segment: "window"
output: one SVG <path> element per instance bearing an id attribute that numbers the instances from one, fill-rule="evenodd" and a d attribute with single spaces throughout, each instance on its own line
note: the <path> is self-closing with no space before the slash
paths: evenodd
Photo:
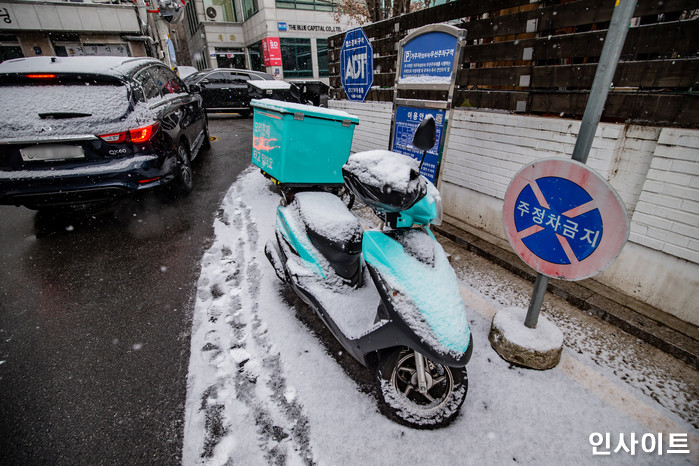
<path id="1" fill-rule="evenodd" d="M 183 87 L 183 85 L 179 78 L 170 70 L 164 67 L 157 67 L 150 69 L 156 81 L 156 84 L 162 96 L 173 93 L 178 93 Z"/>
<path id="2" fill-rule="evenodd" d="M 204 49 L 199 53 L 195 56 L 196 63 L 196 67 L 200 70 L 202 70 L 208 68 L 209 66 L 208 62 L 206 58 L 208 56 L 206 52 L 208 52 Z M 188 4 L 193 3 L 193 2 L 189 1 Z"/>
<path id="3" fill-rule="evenodd" d="M 215 47 L 216 61 L 216 67 L 221 68 L 237 68 L 242 69 L 246 68 L 245 63 L 245 54 L 243 48 L 227 48 Z"/>
<path id="4" fill-rule="evenodd" d="M 206 81 L 207 83 L 220 84 L 225 83 L 226 81 L 226 77 L 224 73 L 220 72 L 215 72 L 210 74 L 209 74 L 201 81 Z"/>
<path id="5" fill-rule="evenodd" d="M 262 42 L 260 41 L 248 47 L 248 51 L 250 62 L 250 69 L 258 71 L 266 71 L 264 64 L 262 46 Z"/>
<path id="6" fill-rule="evenodd" d="M 195 1 L 188 1 L 185 5 L 185 9 L 188 27 L 190 36 L 194 36 L 196 34 L 200 22 L 196 12 Z"/>
<path id="7" fill-rule="evenodd" d="M 309 77 L 313 76 L 312 70 L 311 49 L 310 39 L 294 38 L 281 38 L 280 41 L 284 78 Z"/>
<path id="8" fill-rule="evenodd" d="M 328 62 L 328 39 L 316 39 L 319 77 L 326 77 L 330 76 Z"/>
<path id="9" fill-rule="evenodd" d="M 142 88 L 144 93 L 145 99 L 149 99 L 154 98 L 160 95 L 159 89 L 156 84 L 154 79 L 149 72 L 149 69 L 145 69 L 140 72 L 134 77 L 138 84 L 140 84 Z"/>
<path id="10" fill-rule="evenodd" d="M 227 79 L 229 83 L 240 85 L 246 85 L 248 80 L 250 80 L 250 79 L 249 75 L 244 74 L 232 73 L 227 73 Z"/>
<path id="11" fill-rule="evenodd" d="M 2 34 L 0 37 L 0 62 L 11 59 L 24 57 L 21 47 L 15 35 L 8 35 Z"/>
<path id="12" fill-rule="evenodd" d="M 8 45 L 0 44 L 0 62 L 11 59 L 24 57 L 21 47 L 18 45 Z"/>
<path id="13" fill-rule="evenodd" d="M 244 20 L 247 20 L 259 11 L 258 0 L 242 0 L 242 4 L 244 17 Z"/>
<path id="14" fill-rule="evenodd" d="M 336 7 L 335 0 L 276 0 L 276 5 L 278 8 L 299 9 L 304 10 L 327 11 L 335 11 Z"/>

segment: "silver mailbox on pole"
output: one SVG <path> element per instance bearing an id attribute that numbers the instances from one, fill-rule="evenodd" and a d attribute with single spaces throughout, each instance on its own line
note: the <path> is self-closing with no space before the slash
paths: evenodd
<path id="1" fill-rule="evenodd" d="M 435 24 L 422 27 L 409 34 L 399 44 L 398 60 L 393 107 L 393 117 L 389 149 L 412 157 L 418 160 L 422 159 L 422 152 L 412 146 L 413 134 L 422 120 L 430 114 L 434 119 L 437 129 L 437 141 L 434 147 L 426 153 L 421 173 L 436 185 L 448 122 L 452 105 L 456 77 L 461 59 L 461 50 L 465 34 L 465 30 L 443 24 Z M 446 100 L 403 98 L 399 96 L 400 92 L 406 90 L 446 92 Z"/>

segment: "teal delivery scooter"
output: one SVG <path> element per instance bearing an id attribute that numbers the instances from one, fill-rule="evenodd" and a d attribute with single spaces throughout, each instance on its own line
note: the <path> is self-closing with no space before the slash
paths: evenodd
<path id="1" fill-rule="evenodd" d="M 336 189 L 325 186 L 289 186 L 279 182 L 282 198 L 276 217 L 276 242 L 267 242 L 265 252 L 279 278 L 290 286 L 316 313 L 344 348 L 361 364 L 375 371 L 380 410 L 387 417 L 402 424 L 418 428 L 434 428 L 447 425 L 455 418 L 466 396 L 468 384 L 466 366 L 472 351 L 472 339 L 456 276 L 444 251 L 430 230 L 429 224 L 440 224 L 442 212 L 441 198 L 437 189 L 419 173 L 418 162 L 407 156 L 383 150 L 354 153 L 341 168 L 345 190 L 372 209 L 384 223 L 381 229 L 363 231 L 358 219 L 338 195 Z M 435 120 L 427 119 L 417 129 L 413 145 L 423 151 L 429 150 L 435 142 Z"/>

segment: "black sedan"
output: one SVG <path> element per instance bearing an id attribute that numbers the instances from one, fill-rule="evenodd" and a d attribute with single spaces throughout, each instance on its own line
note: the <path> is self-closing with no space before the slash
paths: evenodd
<path id="1" fill-rule="evenodd" d="M 190 94 L 183 83 L 171 70 L 155 59 L 119 57 L 33 57 L 6 61 L 0 64 L 0 87 L 3 97 L 0 101 L 0 204 L 21 205 L 35 209 L 94 206 L 140 191 L 162 186 L 175 195 L 187 194 L 193 187 L 191 161 L 210 144 L 206 116 L 199 96 Z"/>
<path id="2" fill-rule="evenodd" d="M 203 100 L 203 104 L 207 111 L 216 112 L 235 112 L 248 117 L 251 112 L 248 88 L 248 81 L 275 80 L 274 76 L 266 73 L 249 70 L 226 68 L 217 68 L 202 71 L 189 76 L 185 81 L 190 91 L 200 94 Z"/>

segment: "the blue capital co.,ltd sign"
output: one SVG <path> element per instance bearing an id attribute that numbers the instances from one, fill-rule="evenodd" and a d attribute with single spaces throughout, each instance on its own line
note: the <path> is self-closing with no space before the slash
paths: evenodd
<path id="1" fill-rule="evenodd" d="M 349 100 L 354 101 L 364 101 L 373 83 L 373 48 L 364 32 L 360 27 L 347 32 L 341 49 L 340 56 L 341 83 Z"/>

